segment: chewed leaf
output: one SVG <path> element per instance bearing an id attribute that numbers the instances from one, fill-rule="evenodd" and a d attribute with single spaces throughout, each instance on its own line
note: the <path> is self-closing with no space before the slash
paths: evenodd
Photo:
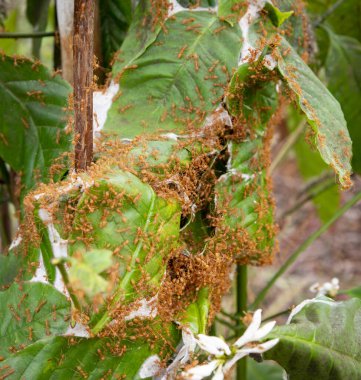
<path id="1" fill-rule="evenodd" d="M 351 146 L 352 145 L 347 128 L 346 122 L 340 105 L 328 90 L 291 46 L 286 40 L 282 38 L 280 46 L 277 48 L 278 70 L 289 87 L 296 95 L 300 109 L 304 112 L 313 130 L 315 138 L 315 143 L 323 160 L 333 168 L 338 175 L 341 184 L 344 188 L 348 188 L 351 184 L 350 178 L 351 170 L 350 160 L 352 155 Z"/>

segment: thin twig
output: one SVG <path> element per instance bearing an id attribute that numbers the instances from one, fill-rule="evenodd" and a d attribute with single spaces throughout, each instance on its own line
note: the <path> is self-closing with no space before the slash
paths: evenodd
<path id="1" fill-rule="evenodd" d="M 334 186 L 336 186 L 334 178 L 326 178 L 326 179 L 322 185 L 313 189 L 304 197 L 303 197 L 292 206 L 283 213 L 280 218 L 282 220 L 296 211 L 300 209 L 303 205 L 317 197 L 319 195 L 326 191 Z"/>
<path id="2" fill-rule="evenodd" d="M 270 316 L 262 320 L 262 322 L 266 322 L 274 319 L 280 316 L 285 315 L 291 312 L 292 308 L 288 308 L 288 309 L 281 311 Z"/>
<path id="3" fill-rule="evenodd" d="M 249 308 L 253 310 L 259 306 L 275 283 L 283 274 L 298 258 L 312 243 L 326 231 L 328 230 L 331 225 L 335 222 L 347 211 L 359 201 L 361 200 L 361 191 L 350 200 L 342 207 L 325 223 L 316 231 L 307 238 L 289 257 L 286 261 L 270 280 L 258 295 L 253 303 Z"/>
<path id="4" fill-rule="evenodd" d="M 232 314 L 225 311 L 226 310 L 221 309 L 220 312 L 223 315 L 235 321 L 239 322 L 239 319 L 236 314 Z"/>
<path id="5" fill-rule="evenodd" d="M 277 166 L 280 164 L 287 154 L 292 147 L 297 141 L 300 136 L 304 130 L 307 123 L 306 121 L 303 121 L 287 138 L 285 142 L 282 146 L 278 153 L 272 161 L 272 162 L 269 169 L 269 173 L 273 173 Z"/>
<path id="6" fill-rule="evenodd" d="M 75 170 L 78 171 L 86 170 L 91 164 L 93 157 L 93 55 L 93 41 L 94 19 L 94 0 L 75 0 L 74 5 L 74 38 L 73 43 L 74 67 L 74 96 L 75 136 Z"/>
<path id="7" fill-rule="evenodd" d="M 343 4 L 345 0 L 339 0 L 331 6 L 314 24 L 315 29 L 316 28 L 320 26 L 338 7 Z"/>
<path id="8" fill-rule="evenodd" d="M 229 322 L 217 316 L 216 316 L 215 320 L 219 323 L 224 325 L 233 330 L 237 330 L 236 331 L 240 329 L 240 327 L 238 326 L 236 326 Z"/>
<path id="9" fill-rule="evenodd" d="M 54 32 L 37 32 L 25 33 L 7 32 L 3 32 L 1 33 L 0 34 L 0 39 L 10 39 L 29 38 L 38 38 L 51 37 L 55 37 L 56 33 Z"/>

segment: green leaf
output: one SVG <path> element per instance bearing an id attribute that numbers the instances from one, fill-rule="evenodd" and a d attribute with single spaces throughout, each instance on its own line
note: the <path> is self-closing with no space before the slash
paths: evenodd
<path id="1" fill-rule="evenodd" d="M 208 288 L 203 288 L 199 290 L 196 301 L 190 304 L 184 312 L 180 317 L 180 324 L 189 327 L 193 334 L 206 334 L 207 330 L 209 309 L 210 308 L 209 293 Z"/>
<path id="2" fill-rule="evenodd" d="M 32 278 L 36 269 L 36 267 L 31 263 L 38 262 L 39 256 L 39 249 L 30 244 L 26 245 L 22 241 L 14 247 L 9 250 L 9 252 L 0 255 L 0 291 L 6 289 L 11 285 L 13 281 L 18 280 L 26 281 Z M 19 239 L 19 236 L 15 241 Z"/>
<path id="3" fill-rule="evenodd" d="M 172 249 L 176 247 L 178 243 L 181 209 L 179 202 L 174 199 L 159 197 L 149 184 L 144 183 L 133 174 L 115 169 L 102 177 L 95 179 L 95 183 L 86 190 L 82 195 L 76 209 L 72 232 L 69 237 L 68 251 L 73 260 L 78 260 L 80 265 L 89 251 L 100 250 L 107 250 L 113 252 L 113 261 L 118 267 L 118 275 L 116 287 L 112 301 L 113 307 L 120 301 L 128 303 L 138 298 L 149 297 L 159 286 L 165 272 L 166 260 Z M 105 318 L 100 324 L 103 328 L 109 317 L 106 309 L 96 319 Z M 136 285 L 142 280 L 141 289 Z M 105 274 L 104 278 L 108 281 L 110 277 Z M 105 265 L 109 264 L 108 254 Z M 85 232 L 82 226 L 87 226 Z M 143 279 L 147 274 L 147 281 Z M 104 264 L 100 269 L 105 269 Z"/>
<path id="4" fill-rule="evenodd" d="M 220 102 L 224 91 L 222 87 L 226 85 L 233 67 L 237 66 L 240 49 L 239 39 L 240 35 L 238 25 L 233 28 L 227 23 L 220 21 L 217 16 L 209 12 L 193 12 L 187 11 L 176 14 L 175 20 L 170 19 L 165 22 L 165 29 L 160 32 L 155 42 L 149 46 L 142 55 L 132 61 L 132 68 L 124 69 L 119 81 L 120 89 L 120 95 L 109 110 L 107 120 L 103 132 L 116 134 L 123 138 L 132 138 L 138 135 L 157 132 L 161 130 L 165 132 L 177 131 L 177 133 L 190 127 L 198 127 L 203 121 L 206 114 L 216 109 Z"/>
<path id="5" fill-rule="evenodd" d="M 26 5 L 26 15 L 28 20 L 31 24 L 31 25 L 35 27 L 43 20 L 47 21 L 47 14 L 50 1 L 48 0 L 27 0 Z M 45 30 L 46 26 L 46 22 L 45 24 L 41 29 L 41 30 Z"/>
<path id="6" fill-rule="evenodd" d="M 35 32 L 44 32 L 46 29 L 48 21 L 48 17 L 49 11 L 50 0 L 27 0 L 27 5 L 26 14 L 28 19 L 32 25 Z M 33 38 L 32 41 L 32 54 L 34 58 L 40 58 L 40 51 L 42 42 L 42 38 Z"/>
<path id="7" fill-rule="evenodd" d="M 104 338 L 96 338 L 86 339 L 74 337 L 53 337 L 55 338 L 40 340 L 2 362 L 0 368 L 0 375 L 9 380 L 33 379 L 44 380 L 52 380 L 81 379 L 85 376 L 89 379 L 118 379 L 123 377 L 127 379 L 135 379 L 142 364 L 151 355 L 161 351 L 165 353 L 171 349 L 167 347 L 150 349 L 149 344 L 143 341 L 132 342 L 128 339 L 123 341 Z"/>
<path id="8" fill-rule="evenodd" d="M 85 252 L 80 259 L 69 258 L 71 265 L 68 273 L 70 282 L 83 290 L 87 296 L 92 297 L 96 295 L 97 293 L 106 291 L 108 286 L 107 281 L 99 274 L 102 272 L 111 267 L 113 263 L 112 256 L 112 251 L 104 249 L 92 249 L 92 250 Z"/>
<path id="9" fill-rule="evenodd" d="M 114 55 L 114 62 L 112 68 L 112 77 L 117 81 L 118 81 L 123 72 L 124 68 L 131 65 L 133 61 L 142 55 L 145 51 L 155 40 L 161 29 L 160 21 L 158 24 L 154 24 L 154 19 L 152 15 L 152 6 L 149 0 L 140 0 L 135 11 L 128 31 L 120 50 Z"/>
<path id="10" fill-rule="evenodd" d="M 296 96 L 299 107 L 305 113 L 314 133 L 314 141 L 324 161 L 332 167 L 338 175 L 341 185 L 346 188 L 350 186 L 350 181 L 351 167 L 350 163 L 351 155 L 351 142 L 347 128 L 345 119 L 340 106 L 337 101 L 312 71 L 285 39 L 282 38 L 280 46 L 278 49 L 278 67 L 281 74 L 288 86 Z"/>
<path id="11" fill-rule="evenodd" d="M 219 0 L 218 5 L 218 16 L 224 18 L 232 25 L 237 22 L 237 20 L 240 16 L 241 10 L 244 14 L 247 10 L 247 4 L 239 0 Z"/>
<path id="12" fill-rule="evenodd" d="M 268 16 L 272 22 L 274 26 L 279 27 L 288 19 L 294 14 L 294 11 L 290 11 L 284 12 L 270 3 L 267 2 L 265 5 L 265 9 L 268 13 Z"/>
<path id="13" fill-rule="evenodd" d="M 18 272 L 20 266 L 21 266 L 22 262 L 21 257 L 17 255 L 13 254 L 0 254 L 0 290 L 5 287 L 12 283 Z"/>
<path id="14" fill-rule="evenodd" d="M 19 16 L 19 11 L 18 9 L 14 9 L 10 11 L 5 20 L 2 29 L 3 32 L 15 32 L 17 27 L 17 23 Z M 14 39 L 0 39 L 0 51 L 3 51 L 10 55 L 11 54 L 17 54 L 18 40 Z M 1 20 L 1 14 L 0 16 L 0 22 Z"/>
<path id="15" fill-rule="evenodd" d="M 328 14 L 329 10 L 338 2 L 338 7 L 324 19 L 323 25 L 331 26 L 335 33 L 358 39 L 361 43 L 361 3 L 357 0 L 348 0 L 340 2 L 336 0 L 315 0 L 307 2 L 307 8 L 315 19 L 316 24 L 320 18 Z"/>
<path id="16" fill-rule="evenodd" d="M 181 6 L 189 8 L 190 7 L 196 6 L 203 7 L 214 7 L 216 4 L 216 0 L 179 0 L 178 2 Z"/>
<path id="17" fill-rule="evenodd" d="M 274 83 L 255 83 L 248 74 L 249 70 L 246 64 L 241 66 L 232 79 L 230 87 L 231 91 L 229 98 L 230 111 L 247 122 L 241 125 L 245 130 L 243 140 L 230 141 L 228 146 L 229 158 L 227 165 L 227 173 L 221 176 L 216 185 L 217 207 L 222 213 L 222 225 L 220 231 L 222 240 L 227 239 L 227 243 L 237 252 L 237 259 L 243 264 L 260 264 L 268 262 L 273 253 L 274 247 L 273 206 L 267 174 L 268 159 L 267 154 L 267 122 L 277 106 L 278 99 Z"/>
<path id="18" fill-rule="evenodd" d="M 287 37 L 288 41 L 298 53 L 302 55 L 303 53 L 308 54 L 309 46 L 310 42 L 309 33 L 310 35 L 309 27 L 310 21 L 307 12 L 305 11 L 303 2 L 296 0 L 277 0 L 272 2 L 283 12 L 293 11 L 294 16 L 289 17 L 280 27 L 280 29 Z"/>
<path id="19" fill-rule="evenodd" d="M 131 0 L 103 0 L 99 2 L 99 8 L 102 48 L 105 66 L 109 66 L 109 64 L 112 59 L 113 55 L 121 46 L 124 40 L 132 18 L 132 7 Z"/>
<path id="20" fill-rule="evenodd" d="M 347 290 L 342 291 L 339 293 L 343 294 L 347 294 L 348 296 L 361 299 L 361 285 L 360 287 L 357 287 Z"/>
<path id="21" fill-rule="evenodd" d="M 269 361 L 266 361 L 259 363 L 253 360 L 247 360 L 247 380 L 283 380 L 283 371 L 282 367 L 281 367 L 276 364 Z"/>
<path id="22" fill-rule="evenodd" d="M 354 171 L 361 173 L 361 113 L 360 105 L 361 101 L 361 43 L 354 38 L 338 35 L 334 33 L 328 28 L 326 28 L 329 38 L 329 47 L 326 59 L 325 65 L 328 87 L 331 92 L 340 103 L 346 119 L 348 128 L 353 144 L 353 156 L 352 165 Z"/>
<path id="23" fill-rule="evenodd" d="M 293 317 L 291 324 L 277 327 L 268 335 L 267 339 L 276 338 L 280 339 L 279 343 L 271 350 L 264 354 L 266 359 L 276 360 L 287 372 L 290 380 L 318 379 L 323 380 L 334 380 L 357 379 L 361 378 L 361 323 L 361 299 L 354 299 L 344 302 L 336 302 L 326 299 L 316 299 L 305 305 L 301 311 Z"/>
<path id="24" fill-rule="evenodd" d="M 318 185 L 312 186 L 307 193 L 311 195 L 311 193 L 322 187 L 327 188 L 314 198 L 311 198 L 317 210 L 320 219 L 324 222 L 328 221 L 334 214 L 337 210 L 340 204 L 340 191 L 335 181 L 333 181 L 334 185 L 330 185 L 330 181 L 325 176 L 329 170 L 328 167 L 322 159 L 316 150 L 312 148 L 306 139 L 298 138 L 294 146 L 298 167 L 303 178 L 310 181 L 325 177 L 325 181 L 321 181 Z M 294 131 L 303 121 L 303 117 L 297 113 L 294 109 L 291 109 L 287 116 L 287 124 L 290 131 Z"/>
<path id="25" fill-rule="evenodd" d="M 33 187 L 37 181 L 46 181 L 49 177 L 49 169 L 54 160 L 71 149 L 71 137 L 65 133 L 66 113 L 64 109 L 67 105 L 67 98 L 71 91 L 70 86 L 58 76 L 54 76 L 43 66 L 22 58 L 12 58 L 4 56 L 0 61 L 0 95 L 1 99 L 0 110 L 0 155 L 13 169 L 22 173 L 23 195 Z"/>
<path id="26" fill-rule="evenodd" d="M 359 0 L 349 0 L 341 2 L 343 3 L 338 7 L 336 11 L 331 14 L 329 18 L 327 18 L 327 23 L 331 24 L 335 32 L 339 34 L 348 36 L 356 39 L 361 43 L 361 4 Z"/>
<path id="27" fill-rule="evenodd" d="M 51 286 L 46 284 L 35 282 L 26 282 L 21 284 L 14 284 L 7 290 L 0 293 L 0 356 L 5 358 L 9 356 L 12 350 L 16 350 L 48 335 L 56 335 L 64 333 L 68 327 L 68 323 L 64 320 L 70 316 L 70 303 L 64 295 Z"/>

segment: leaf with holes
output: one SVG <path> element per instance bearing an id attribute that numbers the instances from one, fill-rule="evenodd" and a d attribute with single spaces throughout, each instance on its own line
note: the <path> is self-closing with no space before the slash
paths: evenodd
<path id="1" fill-rule="evenodd" d="M 333 168 L 338 175 L 341 185 L 346 188 L 350 186 L 351 182 L 350 180 L 351 168 L 350 162 L 352 153 L 351 148 L 351 142 L 342 110 L 338 102 L 291 46 L 284 38 L 281 38 L 281 43 L 277 50 L 278 68 L 281 75 L 288 86 L 296 96 L 298 105 L 305 114 L 314 134 L 314 141 L 324 161 Z"/>
<path id="2" fill-rule="evenodd" d="M 13 58 L 5 56 L 0 60 L 0 156 L 15 170 L 22 173 L 23 195 L 28 191 L 39 181 L 46 181 L 49 177 L 49 169 L 53 162 L 63 154 L 71 149 L 71 137 L 65 133 L 66 114 L 65 109 L 68 97 L 71 91 L 69 84 L 57 76 L 53 76 L 44 66 L 30 61 L 24 58 Z"/>
<path id="3" fill-rule="evenodd" d="M 361 299 L 354 299 L 344 302 L 336 302 L 325 299 L 316 299 L 305 305 L 300 312 L 293 317 L 291 324 L 277 327 L 267 336 L 268 339 L 279 338 L 279 342 L 272 350 L 265 353 L 265 358 L 278 362 L 287 372 L 290 380 L 318 379 L 323 380 L 334 380 L 357 379 L 361 378 Z"/>
<path id="4" fill-rule="evenodd" d="M 0 356 L 5 358 L 9 356 L 13 350 L 17 350 L 21 347 L 26 346 L 39 339 L 44 338 L 48 335 L 59 335 L 65 332 L 69 324 L 65 320 L 70 317 L 70 303 L 64 295 L 51 286 L 46 284 L 35 282 L 27 282 L 20 284 L 14 284 L 7 290 L 0 293 Z"/>

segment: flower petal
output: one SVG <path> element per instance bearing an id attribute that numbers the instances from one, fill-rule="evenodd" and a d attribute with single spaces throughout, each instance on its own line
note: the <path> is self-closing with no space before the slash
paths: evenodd
<path id="1" fill-rule="evenodd" d="M 142 379 L 154 376 L 158 374 L 162 369 L 160 365 L 160 359 L 158 355 L 153 355 L 149 357 L 143 362 L 143 363 L 139 371 L 139 377 Z"/>
<path id="2" fill-rule="evenodd" d="M 277 338 L 275 339 L 264 342 L 252 347 L 246 347 L 239 350 L 238 352 L 241 352 L 245 354 L 256 353 L 260 354 L 265 352 L 269 350 L 275 346 L 279 341 L 279 339 Z"/>
<path id="3" fill-rule="evenodd" d="M 214 360 L 210 362 L 209 363 L 196 366 L 182 373 L 185 379 L 194 380 L 200 380 L 211 375 L 214 370 L 220 365 L 220 361 L 218 360 Z"/>
<path id="4" fill-rule="evenodd" d="M 212 380 L 224 380 L 224 376 L 222 366 L 223 365 L 219 365 L 213 377 L 212 376 Z"/>
<path id="5" fill-rule="evenodd" d="M 188 352 L 194 352 L 196 345 L 197 342 L 194 336 L 192 331 L 188 328 L 183 328 L 182 331 L 182 338 L 184 346 L 187 348 Z"/>
<path id="6" fill-rule="evenodd" d="M 224 366 L 223 371 L 226 375 L 229 372 L 236 362 L 246 356 L 247 356 L 247 353 L 246 353 L 239 351 L 234 355 L 235 356 L 228 361 L 227 361 L 225 365 Z"/>
<path id="7" fill-rule="evenodd" d="M 257 341 L 260 340 L 269 334 L 274 327 L 276 323 L 276 321 L 271 321 L 273 322 L 266 323 L 265 325 L 258 329 L 258 330 L 255 334 L 255 339 L 253 340 Z"/>
<path id="8" fill-rule="evenodd" d="M 255 311 L 251 324 L 248 327 L 244 333 L 234 344 L 235 347 L 239 348 L 243 346 L 247 343 L 251 342 L 254 340 L 254 336 L 256 332 L 259 328 L 261 324 L 261 319 L 262 311 L 263 310 L 259 309 Z"/>
<path id="9" fill-rule="evenodd" d="M 225 354 L 230 356 L 231 352 L 229 346 L 220 338 L 213 336 L 208 336 L 203 334 L 199 334 L 198 337 L 197 342 L 200 348 L 209 353 L 216 356 L 220 356 Z"/>

